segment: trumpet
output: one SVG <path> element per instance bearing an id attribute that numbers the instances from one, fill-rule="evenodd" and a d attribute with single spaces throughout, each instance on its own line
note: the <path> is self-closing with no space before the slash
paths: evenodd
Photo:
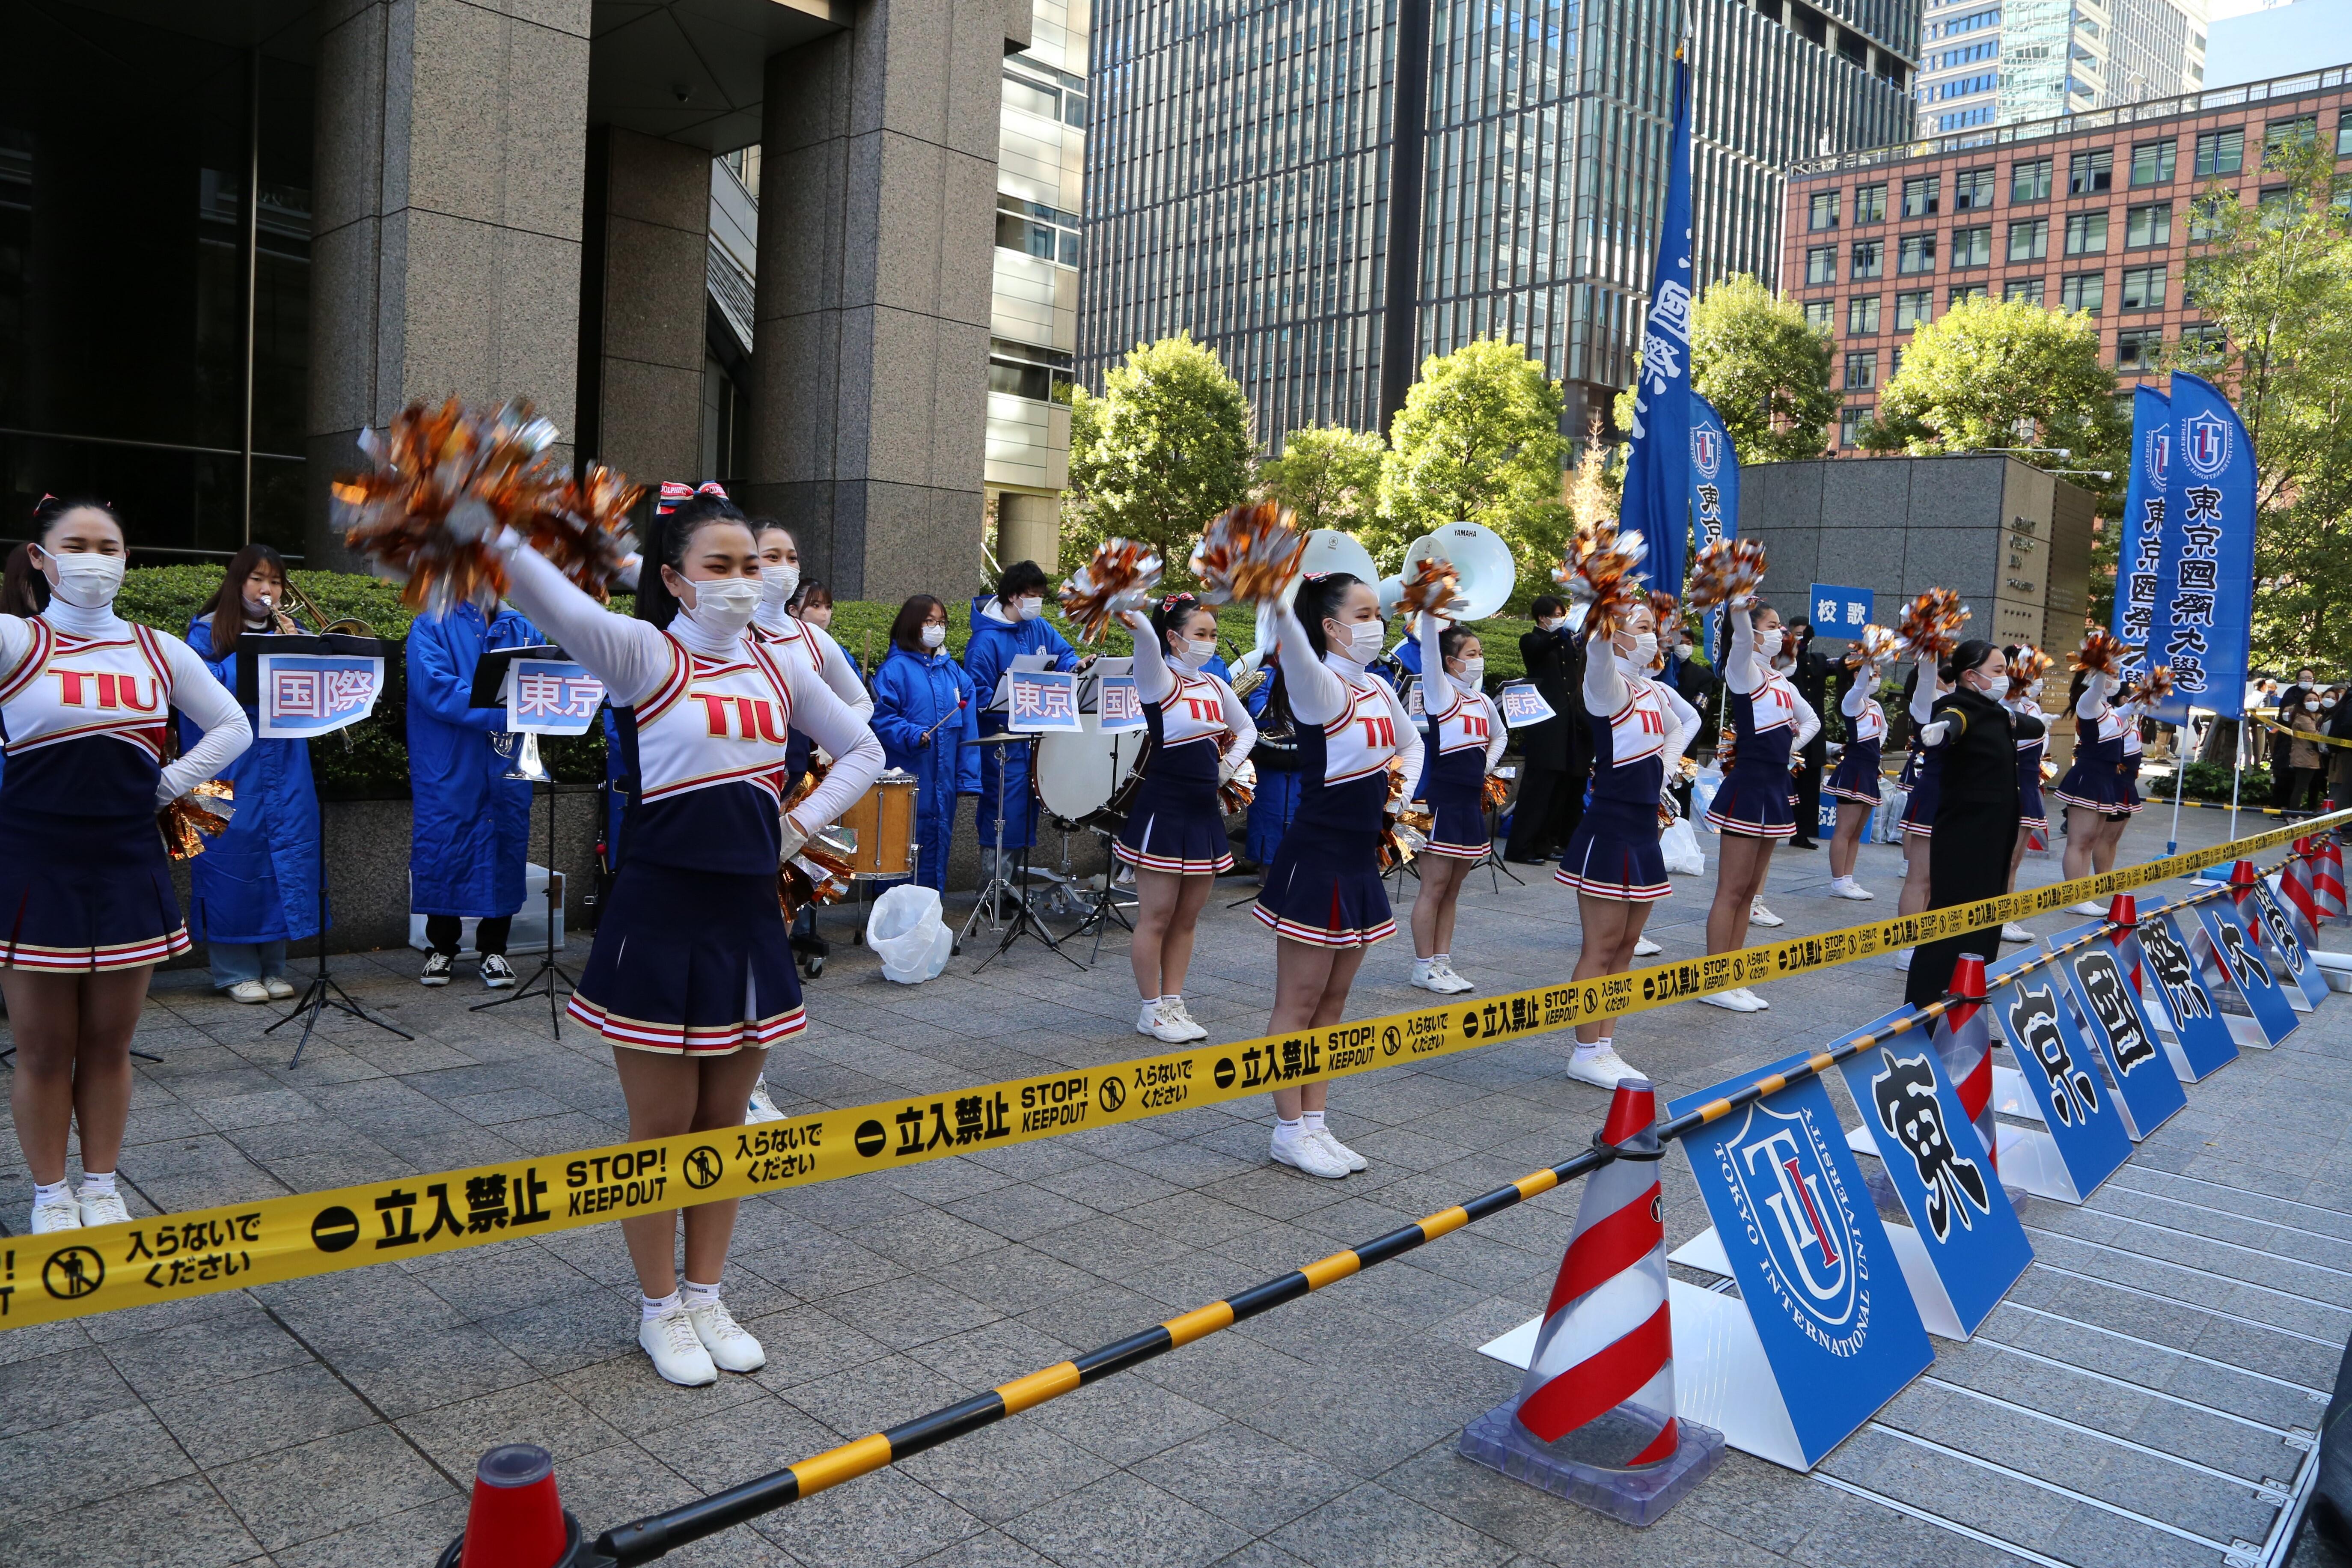
<path id="1" fill-rule="evenodd" d="M 373 637 L 378 635 L 373 626 L 358 617 L 328 617 L 313 599 L 294 582 L 289 574 L 284 581 L 285 597 L 316 629 L 316 635 L 352 635 Z M 265 595 L 263 602 L 269 614 L 273 632 L 278 635 L 304 635 L 301 624 L 288 607 Z"/>

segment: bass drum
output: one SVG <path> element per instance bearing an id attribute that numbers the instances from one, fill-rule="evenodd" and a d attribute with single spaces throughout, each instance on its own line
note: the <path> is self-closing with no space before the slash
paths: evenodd
<path id="1" fill-rule="evenodd" d="M 1142 776 L 1138 769 L 1148 748 L 1148 731 L 1139 729 L 1104 733 L 1096 713 L 1082 713 L 1082 731 L 1048 733 L 1037 742 L 1032 771 L 1033 790 L 1040 806 L 1062 829 L 1116 831 L 1124 820 L 1125 805 Z"/>

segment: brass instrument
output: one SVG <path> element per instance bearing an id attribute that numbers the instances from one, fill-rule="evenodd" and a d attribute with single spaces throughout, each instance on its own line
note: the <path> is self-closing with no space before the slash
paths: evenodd
<path id="1" fill-rule="evenodd" d="M 329 618 L 311 597 L 301 589 L 289 574 L 284 578 L 286 596 L 302 616 L 307 616 L 316 630 L 316 635 L 348 635 L 374 637 L 379 635 L 370 624 L 357 617 Z M 273 604 L 270 607 L 274 632 L 279 635 L 305 635 L 295 615 L 283 606 Z"/>

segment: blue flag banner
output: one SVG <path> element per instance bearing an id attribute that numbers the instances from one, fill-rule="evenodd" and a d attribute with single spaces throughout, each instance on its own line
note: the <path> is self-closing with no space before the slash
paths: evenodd
<path id="1" fill-rule="evenodd" d="M 2143 383 L 2134 389 L 2132 460 L 2125 505 L 2110 633 L 2128 649 L 2123 667 L 2126 674 L 2144 671 L 2147 664 L 2144 650 L 2153 632 L 2173 437 L 2170 400 L 2152 386 Z"/>
<path id="2" fill-rule="evenodd" d="M 1696 542 L 1700 546 L 1721 539 L 1737 538 L 1739 504 L 1739 462 L 1738 451 L 1717 411 L 1707 399 L 1694 390 L 1689 395 L 1691 423 L 1690 505 Z M 1718 609 L 1707 615 L 1704 629 L 1704 645 L 1709 661 L 1714 662 L 1723 611 Z M 1672 585 L 1679 597 L 1679 580 Z"/>
<path id="3" fill-rule="evenodd" d="M 1912 1224 L 1909 1232 L 1891 1226 L 1886 1233 L 1928 1332 L 1957 1341 L 1969 1338 L 2032 1261 L 2032 1250 L 1991 1160 L 1985 1156 L 1927 1030 L 1916 1029 L 1890 1038 L 1838 1064 L 1863 1121 L 1849 1145 L 1877 1154 Z M 1832 1044 L 1832 1050 L 1863 1034 L 1880 1037 L 1913 1011 L 1906 1006 Z"/>
<path id="4" fill-rule="evenodd" d="M 2171 667 L 2176 690 L 2153 711 L 2163 721 L 2182 724 L 2190 707 L 2242 719 L 2250 651 L 2254 548 L 2254 466 L 2251 441 L 2234 409 L 2213 384 L 2185 372 L 2172 374 L 2173 458 L 2147 658 Z"/>
<path id="5" fill-rule="evenodd" d="M 2017 1068 L 1995 1068 L 1995 1110 L 2042 1125 L 2040 1129 L 2001 1124 L 2000 1173 L 2003 1184 L 2078 1205 L 2129 1158 L 2133 1142 L 2115 1093 L 2095 1053 L 2076 1027 L 2063 978 L 2045 968 L 2020 973 L 2036 956 L 2027 952 L 1989 973 L 1989 1012 L 2009 1046 Z"/>
<path id="6" fill-rule="evenodd" d="M 2136 1139 L 2144 1139 L 2187 1105 L 2182 1082 L 2131 979 L 2124 958 L 2104 942 L 2077 947 L 2054 961 L 2053 967 L 2063 973 L 2077 1009 L 2084 1036 L 2103 1058 Z M 2053 952 L 2099 927 L 2096 921 L 2043 937 L 2045 947 Z M 2149 928 L 2144 915 L 2142 932 Z"/>
<path id="7" fill-rule="evenodd" d="M 2214 993 L 2201 976 L 2193 940 L 2198 929 L 2189 912 L 2168 910 L 2162 897 L 2141 899 L 2137 940 L 2143 962 L 2138 989 L 2150 1019 L 2173 1036 L 2166 1052 L 2173 1058 L 2176 1076 L 2183 1081 L 2196 1081 L 2237 1059 L 2240 1051 Z"/>
<path id="8" fill-rule="evenodd" d="M 1648 547 L 1647 565 L 1653 584 L 1680 596 L 1685 574 L 1685 541 L 1688 531 L 1693 414 L 1689 361 L 1692 310 L 1690 81 L 1687 63 L 1677 59 L 1675 69 L 1673 121 L 1666 199 L 1633 397 L 1631 439 L 1620 516 L 1620 528 L 1641 532 Z"/>

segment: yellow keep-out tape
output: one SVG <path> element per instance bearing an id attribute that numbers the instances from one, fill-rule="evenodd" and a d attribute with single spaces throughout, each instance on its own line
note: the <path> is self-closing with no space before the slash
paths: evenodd
<path id="1" fill-rule="evenodd" d="M 2350 809 L 2210 847 L 2015 894 L 1633 972 L 1347 1023 L 1311 1032 L 1200 1047 L 1108 1065 L 728 1129 L 205 1209 L 68 1234 L 0 1239 L 0 1329 L 32 1324 L 450 1251 L 690 1205 L 736 1198 L 1144 1119 L 1156 1114 L 1435 1058 L 1669 1005 L 1692 997 L 1825 968 L 2157 883 L 2352 823 Z"/>
<path id="2" fill-rule="evenodd" d="M 2319 733 L 2294 730 L 2271 721 L 2263 720 L 2261 724 L 2265 729 L 2288 737 L 2293 740 L 2352 750 L 2352 741 Z"/>

